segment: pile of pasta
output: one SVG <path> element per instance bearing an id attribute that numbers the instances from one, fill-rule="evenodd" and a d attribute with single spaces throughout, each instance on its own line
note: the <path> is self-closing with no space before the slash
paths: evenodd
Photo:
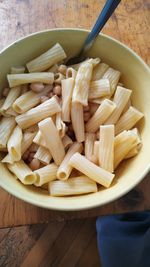
<path id="1" fill-rule="evenodd" d="M 115 176 L 114 171 L 122 161 L 138 154 L 142 144 L 141 138 L 135 125 L 143 116 L 144 114 L 131 105 L 131 97 L 132 91 L 124 87 L 122 83 L 119 83 L 121 73 L 101 61 L 100 58 L 89 58 L 78 64 L 67 67 L 63 63 L 67 56 L 60 44 L 56 44 L 46 52 L 26 64 L 26 66 L 12 67 L 10 72 L 7 76 L 8 83 L 8 87 L 3 90 L 0 102 L 0 151 L 3 156 L 1 161 L 9 170 L 16 177 L 25 185 L 32 185 L 47 189 L 50 195 L 55 196 L 63 196 L 92 193 L 98 191 L 98 184 L 108 188 L 111 184 Z"/>

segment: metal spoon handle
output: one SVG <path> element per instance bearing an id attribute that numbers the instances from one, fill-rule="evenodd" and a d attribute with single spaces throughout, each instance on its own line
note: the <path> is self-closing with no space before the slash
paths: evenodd
<path id="1" fill-rule="evenodd" d="M 122 0 L 107 0 L 97 20 L 96 21 L 95 25 L 93 26 L 92 30 L 89 34 L 86 40 L 85 41 L 83 48 L 82 53 L 84 53 L 92 46 L 93 42 L 99 33 L 106 23 L 107 21 L 113 13 L 116 8 L 120 2 Z"/>

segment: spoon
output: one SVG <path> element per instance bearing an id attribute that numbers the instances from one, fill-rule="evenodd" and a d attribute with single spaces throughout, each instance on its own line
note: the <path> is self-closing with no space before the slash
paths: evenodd
<path id="1" fill-rule="evenodd" d="M 82 48 L 78 54 L 74 57 L 69 59 L 65 64 L 68 65 L 76 64 L 84 60 L 85 59 L 85 55 L 87 51 L 91 48 L 97 36 L 104 26 L 113 13 L 117 7 L 121 0 L 107 0 L 96 22 L 91 31 L 88 35 L 84 43 Z"/>

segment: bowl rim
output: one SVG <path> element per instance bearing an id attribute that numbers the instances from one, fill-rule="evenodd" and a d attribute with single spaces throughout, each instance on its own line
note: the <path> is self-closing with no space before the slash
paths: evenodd
<path id="1" fill-rule="evenodd" d="M 12 191 L 10 187 L 0 182 L 0 186 L 9 193 L 14 196 L 21 200 L 38 207 L 52 210 L 63 211 L 75 211 L 86 210 L 95 208 L 100 207 L 107 204 L 112 202 L 117 199 L 118 199 L 126 194 L 141 182 L 148 173 L 150 170 L 150 164 L 149 164 L 140 175 L 137 181 L 132 184 L 122 192 L 119 192 L 115 195 L 107 200 L 103 200 L 101 203 L 95 202 L 97 203 L 90 203 L 82 206 L 82 202 L 80 207 L 76 207 L 72 206 L 73 207 L 67 206 L 65 207 L 60 205 L 59 207 L 57 206 L 53 206 L 53 204 L 39 203 L 38 199 L 29 199 L 28 196 L 22 195 L 21 195 L 20 191 L 14 191 L 13 189 Z M 12 46 L 23 40 L 42 33 L 56 31 L 67 31 L 86 32 L 87 34 L 91 31 L 86 29 L 80 28 L 55 28 L 53 29 L 48 29 L 35 32 L 27 35 L 18 39 L 2 49 L 0 52 L 0 55 L 3 54 Z M 98 34 L 106 39 L 107 41 L 107 39 L 122 47 L 126 50 L 130 52 L 143 66 L 148 72 L 150 75 L 150 69 L 149 67 L 139 55 L 132 49 L 118 40 L 112 37 L 102 33 Z"/>

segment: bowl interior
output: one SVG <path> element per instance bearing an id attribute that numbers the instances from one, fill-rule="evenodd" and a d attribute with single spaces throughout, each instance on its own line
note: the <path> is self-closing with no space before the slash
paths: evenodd
<path id="1" fill-rule="evenodd" d="M 89 54 L 92 57 L 100 57 L 104 62 L 121 71 L 122 75 L 121 78 L 127 88 L 131 88 L 133 90 L 132 99 L 134 105 L 146 115 L 143 121 L 138 125 L 142 135 L 143 142 L 143 146 L 138 156 L 125 162 L 118 168 L 116 176 L 111 187 L 107 189 L 101 187 L 99 192 L 83 196 L 62 198 L 50 197 L 44 190 L 35 188 L 32 186 L 25 186 L 15 179 L 4 166 L 0 162 L 0 185 L 6 190 L 17 197 L 33 204 L 47 208 L 65 210 L 79 210 L 98 206 L 109 202 L 121 196 L 130 190 L 142 180 L 149 169 L 150 165 L 149 155 L 150 145 L 150 140 L 149 136 L 150 130 L 150 121 L 148 117 L 150 116 L 150 93 L 149 89 L 150 77 L 150 73 L 148 68 L 144 62 L 132 51 L 118 42 L 104 35 L 99 35 Z M 59 29 L 55 30 L 49 30 L 31 35 L 16 42 L 0 53 L 0 90 L 3 88 L 6 82 L 6 76 L 9 72 L 11 66 L 16 65 L 23 65 L 40 54 L 48 49 L 57 42 L 61 44 L 65 50 L 68 56 L 75 55 L 79 50 L 83 43 L 88 32 L 83 30 L 71 29 Z"/>

